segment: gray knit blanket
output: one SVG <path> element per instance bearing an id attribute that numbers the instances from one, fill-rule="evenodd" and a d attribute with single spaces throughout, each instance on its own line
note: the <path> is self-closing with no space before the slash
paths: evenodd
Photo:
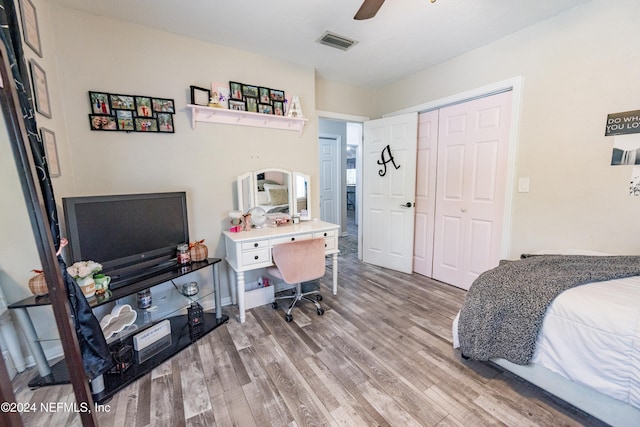
<path id="1" fill-rule="evenodd" d="M 640 275 L 640 256 L 594 256 L 550 255 L 533 256 L 523 255 L 521 260 L 513 261 L 501 261 L 499 266 L 480 275 L 470 287 L 460 313 L 458 326 L 460 349 L 463 355 L 472 359 L 484 361 L 495 358 L 503 358 L 513 363 L 523 365 L 529 363 L 533 355 L 537 338 L 547 308 L 556 296 L 567 289 L 588 283 Z"/>

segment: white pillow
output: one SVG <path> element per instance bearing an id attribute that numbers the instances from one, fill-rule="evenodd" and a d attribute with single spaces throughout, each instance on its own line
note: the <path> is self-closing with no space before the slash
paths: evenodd
<path id="1" fill-rule="evenodd" d="M 268 205 L 270 204 L 268 191 L 258 191 L 257 194 L 257 204 L 260 205 Z"/>
<path id="2" fill-rule="evenodd" d="M 264 186 L 265 191 L 267 191 L 270 189 L 284 189 L 288 190 L 288 187 L 284 185 L 276 184 L 265 183 L 263 186 Z"/>

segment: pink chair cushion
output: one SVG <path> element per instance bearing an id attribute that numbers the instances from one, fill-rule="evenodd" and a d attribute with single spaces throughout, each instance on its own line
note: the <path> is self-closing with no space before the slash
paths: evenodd
<path id="1" fill-rule="evenodd" d="M 317 238 L 297 241 L 275 245 L 272 249 L 273 261 L 277 268 L 272 267 L 268 269 L 269 273 L 284 280 L 287 284 L 294 284 L 317 279 L 324 276 L 325 272 L 325 242 L 324 238 Z"/>

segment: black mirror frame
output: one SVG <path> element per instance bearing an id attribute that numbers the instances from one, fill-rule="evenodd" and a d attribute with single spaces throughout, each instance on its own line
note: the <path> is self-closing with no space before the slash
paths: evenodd
<path id="1" fill-rule="evenodd" d="M 0 91 L 0 107 L 6 123 L 7 130 L 33 231 L 36 245 L 49 290 L 49 294 L 66 361 L 68 366 L 84 366 L 72 319 L 66 290 L 55 250 L 55 246 L 47 218 L 42 190 L 37 184 L 37 173 L 28 140 L 23 118 L 17 113 L 21 111 L 5 47 L 0 42 L 0 76 L 2 84 Z M 78 404 L 93 409 L 93 402 L 89 382 L 83 369 L 69 369 L 70 379 Z M 2 396 L 15 399 L 10 381 L 5 382 L 4 375 L 8 376 L 4 362 L 0 359 L 0 382 L 3 386 L 1 390 Z M 97 426 L 97 421 L 94 410 L 79 412 L 83 426 Z M 2 418 L 10 426 L 22 425 L 19 413 L 17 419 L 9 414 L 4 414 Z M 7 383 L 10 390 L 10 395 L 4 386 Z"/>

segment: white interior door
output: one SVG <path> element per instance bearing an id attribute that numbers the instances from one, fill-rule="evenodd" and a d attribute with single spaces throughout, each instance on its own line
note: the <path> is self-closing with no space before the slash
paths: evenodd
<path id="1" fill-rule="evenodd" d="M 438 178 L 436 186 L 436 209 L 434 237 L 433 278 L 463 288 L 467 290 L 478 275 L 498 264 L 500 256 L 505 202 L 512 92 L 510 91 L 441 109 L 438 139 Z"/>
<path id="2" fill-rule="evenodd" d="M 408 273 L 412 273 L 413 255 L 415 185 L 417 130 L 417 113 L 411 113 L 364 122 L 362 205 L 362 250 L 364 262 Z"/>
<path id="3" fill-rule="evenodd" d="M 339 166 L 339 149 L 341 145 L 340 137 L 330 137 L 320 136 L 319 141 L 320 173 L 320 220 L 335 224 L 340 224 L 339 217 L 339 211 L 340 207 L 338 195 L 340 194 L 338 182 Z"/>
<path id="4" fill-rule="evenodd" d="M 439 115 L 439 109 L 419 114 L 418 119 L 417 164 L 415 210 L 415 235 L 413 261 L 413 268 L 415 272 L 432 278 L 435 201 L 437 166 L 438 121 Z"/>

